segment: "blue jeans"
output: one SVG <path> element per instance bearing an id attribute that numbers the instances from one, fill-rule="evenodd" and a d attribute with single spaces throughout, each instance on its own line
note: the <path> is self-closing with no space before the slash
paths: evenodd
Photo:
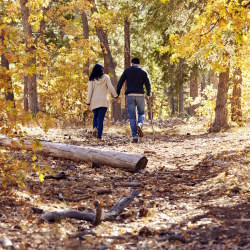
<path id="1" fill-rule="evenodd" d="M 136 108 L 137 106 L 138 120 L 138 124 L 142 124 L 140 125 L 142 126 L 145 119 L 145 101 L 144 96 L 127 96 L 127 107 L 130 121 L 130 125 L 132 133 L 133 138 L 137 138 L 138 136 L 138 132 L 136 128 Z"/>
<path id="2" fill-rule="evenodd" d="M 104 124 L 104 120 L 106 112 L 107 112 L 107 108 L 105 107 L 100 107 L 98 108 L 92 110 L 92 111 L 94 115 L 93 122 L 93 128 L 97 128 L 98 133 L 97 134 L 97 138 L 100 138 L 101 139 L 103 131 Z"/>

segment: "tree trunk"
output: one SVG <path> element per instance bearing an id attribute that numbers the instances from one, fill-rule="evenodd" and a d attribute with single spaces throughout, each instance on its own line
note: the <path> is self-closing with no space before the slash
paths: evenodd
<path id="1" fill-rule="evenodd" d="M 116 90 L 117 86 L 117 78 L 115 70 L 115 64 L 113 58 L 111 54 L 110 48 L 109 46 L 107 33 L 106 33 L 98 22 L 95 23 L 95 27 L 97 34 L 97 35 L 100 41 L 100 43 L 104 57 L 104 61 L 106 64 L 107 69 L 109 73 L 110 74 L 111 74 L 110 78 L 112 83 Z M 116 120 L 121 120 L 121 105 L 119 104 L 113 99 L 112 105 L 112 109 L 113 119 Z M 93 5 L 91 9 L 92 13 L 98 13 L 95 3 L 95 0 L 92 0 Z"/>
<path id="2" fill-rule="evenodd" d="M 201 93 L 202 93 L 206 86 L 206 83 L 205 74 L 206 73 L 202 72 L 202 76 L 201 85 Z"/>
<path id="3" fill-rule="evenodd" d="M 190 96 L 193 100 L 194 101 L 198 95 L 198 85 L 197 74 L 197 70 L 193 68 L 193 69 L 190 73 Z M 196 114 L 195 110 L 197 107 L 197 105 L 190 105 L 190 116 L 195 116 Z"/>
<path id="4" fill-rule="evenodd" d="M 6 84 L 5 93 L 5 100 L 8 101 L 12 101 L 13 103 L 12 107 L 15 107 L 14 97 L 14 93 L 13 93 L 11 77 L 10 77 L 9 73 L 5 72 L 5 73 L 2 77 L 2 78 Z M 1 56 L 1 67 L 5 68 L 5 71 L 9 70 L 9 62 L 5 55 L 4 51 L 3 54 Z M 2 46 L 5 47 L 4 44 L 4 31 L 2 30 L 0 38 L 2 43 Z"/>
<path id="5" fill-rule="evenodd" d="M 124 29 L 124 39 L 125 43 L 124 50 L 124 59 L 125 57 L 124 64 L 124 68 L 126 68 L 130 66 L 130 23 L 128 19 L 128 17 L 125 18 Z"/>
<path id="6" fill-rule="evenodd" d="M 212 84 L 214 89 L 218 89 L 218 83 L 219 85 L 217 74 L 213 71 L 210 69 L 209 74 L 210 80 L 210 84 Z"/>
<path id="7" fill-rule="evenodd" d="M 89 43 L 89 27 L 87 17 L 86 11 L 84 10 L 83 10 L 81 15 L 83 30 L 84 39 L 87 41 L 85 41 L 88 45 Z M 88 78 L 89 76 L 89 58 L 87 58 L 87 60 L 84 66 L 84 72 Z"/>
<path id="8" fill-rule="evenodd" d="M 78 146 L 68 145 L 64 144 L 47 142 L 45 141 L 41 141 L 42 147 L 37 150 L 37 153 L 41 153 L 49 156 L 56 157 L 78 161 L 82 161 L 96 163 L 111 166 L 115 168 L 121 168 L 125 169 L 129 171 L 136 172 L 146 167 L 148 161 L 146 157 L 141 155 L 136 154 L 132 154 L 114 151 L 103 150 L 92 148 L 86 148 Z M 19 139 L 12 139 L 14 140 L 4 138 L 0 140 L 2 145 L 17 149 L 21 149 L 32 150 L 32 143 L 26 139 L 23 143 L 25 144 L 19 144 Z"/>
<path id="9" fill-rule="evenodd" d="M 182 79 L 179 87 L 179 115 L 183 120 L 184 116 L 184 93 L 183 84 Z"/>
<path id="10" fill-rule="evenodd" d="M 218 132 L 222 129 L 228 129 L 229 127 L 228 121 L 227 118 L 228 113 L 227 104 L 228 95 L 229 81 L 229 68 L 225 71 L 227 72 L 220 73 L 219 77 L 219 81 L 217 97 L 216 103 L 215 114 L 215 120 L 212 126 L 209 130 L 209 132 Z"/>
<path id="11" fill-rule="evenodd" d="M 240 68 L 236 68 L 234 72 L 233 79 L 233 91 L 231 105 L 231 120 L 237 122 L 242 122 L 242 118 L 241 101 L 241 96 L 242 78 L 242 73 Z"/>
<path id="12" fill-rule="evenodd" d="M 32 31 L 31 26 L 29 22 L 29 17 L 30 15 L 28 7 L 26 5 L 28 1 L 26 0 L 20 0 L 22 19 L 23 28 L 25 40 L 27 50 L 29 59 L 28 62 L 29 70 L 33 72 L 28 74 L 28 78 L 29 102 L 29 107 L 32 113 L 36 113 L 35 114 L 39 112 L 38 97 L 37 92 L 36 69 L 36 49 L 32 35 Z M 31 42 L 33 39 L 33 45 Z"/>
<path id="13" fill-rule="evenodd" d="M 124 46 L 124 69 L 125 69 L 130 66 L 130 23 L 128 19 L 128 17 L 125 18 L 124 27 L 124 41 L 125 45 Z M 122 89 L 121 93 L 122 103 L 124 103 L 124 107 L 122 111 L 122 119 L 129 120 L 129 118 L 127 108 L 127 102 L 125 94 L 125 90 L 127 89 L 127 83 L 125 82 L 124 86 Z"/>
<path id="14" fill-rule="evenodd" d="M 45 34 L 46 24 L 43 15 L 43 19 L 40 22 L 40 39 L 43 43 L 45 47 L 45 40 L 44 36 Z M 46 95 L 40 95 L 39 102 L 39 106 L 41 111 L 46 112 Z M 38 59 L 39 65 L 36 66 L 40 67 L 39 66 L 41 67 L 46 66 L 44 65 L 46 64 L 41 62 L 41 58 L 39 54 L 38 55 Z M 43 76 L 41 72 L 41 70 L 38 75 L 37 73 L 37 79 L 39 80 L 43 80 Z M 43 8 L 43 14 L 45 10 Z"/>
<path id="15" fill-rule="evenodd" d="M 24 76 L 24 94 L 23 98 L 24 104 L 24 109 L 27 113 L 29 109 L 28 94 L 28 76 Z"/>
<path id="16" fill-rule="evenodd" d="M 173 73 L 173 69 L 171 64 L 170 63 L 170 59 L 169 57 L 168 66 L 168 71 L 170 82 L 170 92 L 169 101 L 171 113 L 171 115 L 174 115 L 175 111 L 174 95 L 174 88 Z"/>

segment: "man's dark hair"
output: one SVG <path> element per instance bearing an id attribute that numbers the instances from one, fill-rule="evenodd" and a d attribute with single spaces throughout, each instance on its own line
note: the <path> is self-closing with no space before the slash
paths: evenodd
<path id="1" fill-rule="evenodd" d="M 140 59 L 138 58 L 133 58 L 131 62 L 134 64 L 140 64 Z"/>
<path id="2" fill-rule="evenodd" d="M 90 81 L 97 80 L 101 77 L 102 77 L 104 71 L 104 67 L 102 65 L 98 64 L 96 64 L 93 68 L 93 69 L 89 78 Z"/>

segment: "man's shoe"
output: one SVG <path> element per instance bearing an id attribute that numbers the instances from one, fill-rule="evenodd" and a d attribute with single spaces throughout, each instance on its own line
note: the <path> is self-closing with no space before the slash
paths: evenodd
<path id="1" fill-rule="evenodd" d="M 97 138 L 97 143 L 101 143 L 105 141 L 104 140 L 100 138 Z"/>
<path id="2" fill-rule="evenodd" d="M 93 137 L 97 137 L 97 128 L 95 127 L 92 132 L 92 135 Z"/>
<path id="3" fill-rule="evenodd" d="M 138 138 L 133 138 L 133 139 L 132 143 L 138 143 Z"/>
<path id="4" fill-rule="evenodd" d="M 143 137 L 142 126 L 142 124 L 138 124 L 136 127 L 136 128 L 138 132 L 139 137 Z"/>

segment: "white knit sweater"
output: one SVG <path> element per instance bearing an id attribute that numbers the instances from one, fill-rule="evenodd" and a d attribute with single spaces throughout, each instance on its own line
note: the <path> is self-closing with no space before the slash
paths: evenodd
<path id="1" fill-rule="evenodd" d="M 111 82 L 110 77 L 106 74 L 104 74 L 101 79 L 92 81 L 89 81 L 88 85 L 88 89 L 87 100 L 86 104 L 89 105 L 91 110 L 101 107 L 105 107 L 109 108 L 110 104 L 109 94 L 109 90 L 113 95 L 115 97 L 119 96 L 118 95 Z"/>

